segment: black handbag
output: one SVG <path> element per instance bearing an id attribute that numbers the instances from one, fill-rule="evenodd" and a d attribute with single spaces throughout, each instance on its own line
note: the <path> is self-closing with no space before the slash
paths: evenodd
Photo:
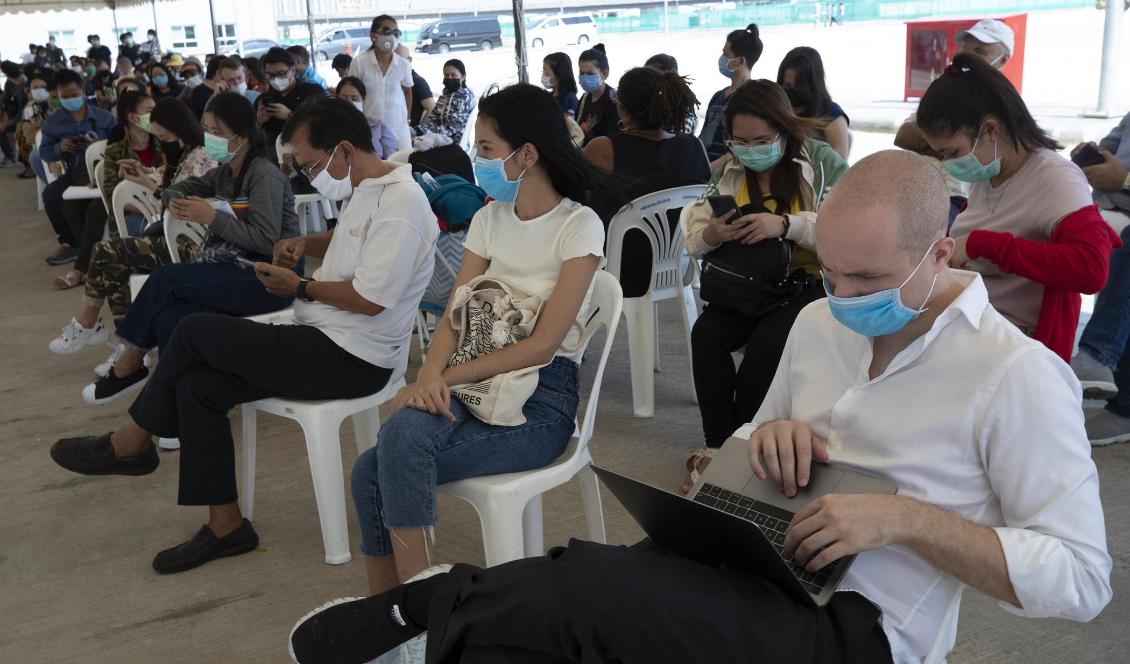
<path id="1" fill-rule="evenodd" d="M 782 238 L 764 240 L 751 245 L 746 245 L 736 241 L 727 242 L 703 257 L 700 294 L 703 300 L 713 305 L 754 319 L 786 305 L 802 293 L 807 279 L 803 271 L 789 272 L 794 242 Z M 742 207 L 741 215 L 765 211 L 754 205 Z"/>

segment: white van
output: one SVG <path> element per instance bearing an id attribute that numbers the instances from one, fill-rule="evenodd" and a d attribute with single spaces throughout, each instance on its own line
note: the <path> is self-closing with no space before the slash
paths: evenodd
<path id="1" fill-rule="evenodd" d="M 549 45 L 583 45 L 596 40 L 598 33 L 596 23 L 591 14 L 564 14 L 544 18 L 533 22 L 526 30 L 527 44 L 532 48 L 538 48 Z"/>

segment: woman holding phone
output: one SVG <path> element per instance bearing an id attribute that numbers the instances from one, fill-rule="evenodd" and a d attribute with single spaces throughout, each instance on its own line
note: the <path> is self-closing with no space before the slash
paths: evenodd
<path id="1" fill-rule="evenodd" d="M 703 198 L 683 209 L 680 221 L 689 254 L 700 259 L 730 243 L 751 244 L 786 241 L 792 249 L 787 272 L 799 288 L 779 306 L 755 315 L 737 311 L 727 302 L 708 302 L 692 331 L 692 363 L 706 446 L 695 451 L 686 464 L 690 474 L 682 488 L 687 493 L 716 450 L 739 427 L 752 419 L 768 390 L 794 320 L 805 305 L 824 296 L 815 242 L 816 216 L 825 193 L 847 169 L 847 163 L 828 144 L 808 138 L 816 124 L 796 116 L 784 90 L 771 80 L 752 80 L 735 90 L 724 110 L 727 152 L 713 175 Z M 739 369 L 735 370 L 731 353 L 746 349 Z"/>
<path id="2" fill-rule="evenodd" d="M 298 223 L 290 184 L 266 151 L 265 140 L 250 102 L 237 92 L 214 95 L 203 118 L 205 152 L 221 165 L 202 176 L 188 178 L 161 191 L 162 201 L 174 218 L 201 224 L 206 230 L 203 246 L 196 247 L 188 261 L 156 268 L 117 325 L 116 333 L 126 347 L 104 376 L 85 388 L 83 394 L 88 403 L 102 404 L 141 387 L 150 374 L 142 362 L 147 352 L 166 343 L 179 321 L 191 313 L 210 311 L 239 316 L 255 315 L 283 309 L 290 301 L 267 293 L 253 272 L 235 263 L 236 255 L 269 263 L 277 241 L 298 235 Z M 74 352 L 85 346 L 105 342 L 110 332 L 95 318 L 94 325 L 75 333 L 70 329 L 81 324 L 74 320 L 58 341 L 67 349 L 58 352 Z M 218 199 L 216 206 L 209 199 Z"/>

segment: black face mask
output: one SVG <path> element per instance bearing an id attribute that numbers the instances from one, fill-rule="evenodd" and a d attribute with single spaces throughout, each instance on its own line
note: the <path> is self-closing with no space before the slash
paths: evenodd
<path id="1" fill-rule="evenodd" d="M 797 114 L 803 117 L 810 117 L 819 113 L 821 109 L 816 108 L 817 103 L 814 97 L 806 92 L 796 88 L 787 88 L 786 93 L 792 106 Z"/>
<path id="2" fill-rule="evenodd" d="M 461 87 L 462 83 L 461 79 L 451 78 L 444 78 L 443 81 L 444 90 L 449 92 L 453 92 Z"/>
<path id="3" fill-rule="evenodd" d="M 183 149 L 178 141 L 160 141 L 160 146 L 164 154 L 174 154 L 178 153 Z"/>

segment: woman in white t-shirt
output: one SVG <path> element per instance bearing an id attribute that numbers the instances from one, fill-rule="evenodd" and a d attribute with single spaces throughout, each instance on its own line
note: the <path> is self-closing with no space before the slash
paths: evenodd
<path id="1" fill-rule="evenodd" d="M 436 486 L 463 478 L 529 470 L 549 464 L 563 452 L 573 432 L 578 402 L 578 364 L 584 349 L 576 349 L 576 324 L 586 322 L 592 280 L 603 258 L 604 226 L 596 213 L 575 200 L 608 188 L 608 175 L 586 161 L 570 142 L 558 104 L 547 91 L 528 85 L 514 85 L 482 100 L 475 132 L 478 155 L 474 168 L 480 185 L 494 200 L 473 217 L 456 288 L 481 274 L 496 276 L 546 300 L 531 336 L 458 366 L 448 367 L 459 339 L 446 316 L 442 318 L 416 382 L 402 389 L 393 403 L 394 413 L 381 429 L 377 446 L 358 457 L 352 473 L 352 491 L 359 518 L 371 594 L 381 593 L 429 567 L 429 532 L 436 521 Z M 522 407 L 526 422 L 516 426 L 489 425 L 477 419 L 450 393 L 453 385 L 476 383 L 493 376 L 542 364 L 538 388 Z"/>
<path id="2" fill-rule="evenodd" d="M 957 241 L 952 265 L 981 273 L 992 305 L 1013 323 L 1069 362 L 1081 305 L 1080 293 L 1097 293 L 1106 283 L 1110 251 L 1121 242 L 1094 207 L 1086 178 L 1077 166 L 1057 152 L 1061 147 L 1036 124 L 1017 91 L 1003 75 L 978 56 L 961 54 L 928 89 L 920 104 L 916 120 L 931 148 L 941 154 L 946 172 L 970 185 L 967 208 L 957 216 L 949 234 Z"/>
<path id="3" fill-rule="evenodd" d="M 412 68 L 409 61 L 395 53 L 401 34 L 396 19 L 387 15 L 381 15 L 372 20 L 370 36 L 373 46 L 354 58 L 350 66 L 349 75 L 359 78 L 364 84 L 368 92 L 364 100 L 364 112 L 367 117 L 381 121 L 390 128 L 397 138 L 398 149 L 411 148 L 411 132 L 409 128 L 408 111 L 412 104 L 411 99 L 413 83 Z"/>

